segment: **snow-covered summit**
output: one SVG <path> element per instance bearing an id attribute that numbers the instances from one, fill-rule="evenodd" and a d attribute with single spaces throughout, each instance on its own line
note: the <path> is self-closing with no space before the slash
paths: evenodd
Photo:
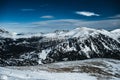
<path id="1" fill-rule="evenodd" d="M 116 29 L 110 32 L 114 33 L 120 33 L 120 29 Z"/>
<path id="2" fill-rule="evenodd" d="M 89 35 L 96 34 L 98 32 L 94 29 L 92 29 L 84 27 L 79 27 L 81 28 L 77 28 L 70 31 L 65 34 L 65 36 L 74 37 L 85 37 L 86 36 L 87 37 Z"/>
<path id="3" fill-rule="evenodd" d="M 71 38 L 78 37 L 76 38 L 80 37 L 78 38 L 84 38 L 85 39 L 89 37 L 89 36 L 93 36 L 101 33 L 102 34 L 110 35 L 109 34 L 111 33 L 105 30 L 99 30 L 85 27 L 79 27 L 72 30 L 68 31 L 65 30 L 66 31 L 62 30 L 64 31 L 60 31 L 58 30 L 52 33 L 43 34 L 42 36 L 49 38 L 59 38 L 57 39 L 66 38 Z"/>
<path id="4" fill-rule="evenodd" d="M 114 39 L 115 37 L 117 41 L 120 37 L 120 29 L 116 29 L 112 31 L 111 30 L 111 35 L 112 33 Z"/>

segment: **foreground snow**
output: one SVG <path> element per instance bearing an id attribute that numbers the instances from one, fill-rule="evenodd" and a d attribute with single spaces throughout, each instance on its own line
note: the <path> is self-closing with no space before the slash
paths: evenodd
<path id="1" fill-rule="evenodd" d="M 29 71 L 24 71 L 9 69 L 0 67 L 0 71 L 1 77 L 2 80 L 86 80 L 90 79 L 91 80 L 96 80 L 96 78 L 88 75 L 89 74 L 83 73 L 52 73 L 44 71 L 42 71 L 37 72 L 31 71 L 27 70 Z M 87 77 L 88 79 L 86 79 Z"/>
<path id="2" fill-rule="evenodd" d="M 46 64 L 38 66 L 31 66 L 15 67 L 0 67 L 0 80 L 120 80 L 120 62 L 119 60 L 107 59 L 89 59 L 87 60 L 77 61 L 61 62 L 49 64 Z"/>

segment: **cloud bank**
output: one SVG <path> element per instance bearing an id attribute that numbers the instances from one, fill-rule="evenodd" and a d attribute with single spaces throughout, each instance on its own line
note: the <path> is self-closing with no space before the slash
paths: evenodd
<path id="1" fill-rule="evenodd" d="M 23 23 L 16 24 L 14 23 L 7 23 L 9 24 L 5 23 L 0 23 L 0 27 L 1 25 L 4 29 L 5 26 L 5 30 L 7 27 L 7 30 L 11 31 L 12 33 L 12 31 L 17 32 L 52 32 L 56 30 L 69 30 L 79 27 L 86 27 L 98 29 L 102 29 L 111 30 L 115 29 L 120 28 L 120 19 L 109 19 L 105 20 L 91 21 L 84 20 L 70 19 L 59 19 L 57 20 L 49 20 L 36 22 L 28 23 L 24 24 L 26 23 L 21 24 Z"/>
<path id="2" fill-rule="evenodd" d="M 34 22 L 31 24 L 37 27 L 53 27 L 57 29 L 58 27 L 59 29 L 59 27 L 64 29 L 65 28 L 69 28 L 84 27 L 98 28 L 103 29 L 111 29 L 120 28 L 119 25 L 120 27 L 120 19 L 111 19 L 105 20 L 91 21 L 82 20 L 70 19 L 61 19 L 57 20 L 51 20 L 36 22 Z"/>
<path id="3" fill-rule="evenodd" d="M 120 14 L 117 15 L 109 17 L 107 18 L 118 19 L 116 18 L 120 19 Z"/>

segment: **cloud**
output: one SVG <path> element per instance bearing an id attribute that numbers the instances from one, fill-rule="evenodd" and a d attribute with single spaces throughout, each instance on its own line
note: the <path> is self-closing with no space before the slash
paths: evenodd
<path id="1" fill-rule="evenodd" d="M 100 16 L 100 15 L 93 12 L 83 11 L 76 11 L 75 13 L 79 15 L 88 16 L 88 17 L 93 16 Z"/>
<path id="2" fill-rule="evenodd" d="M 115 29 L 120 28 L 120 19 L 111 19 L 101 20 L 89 21 L 85 20 L 71 19 L 59 19 L 55 20 L 50 20 L 42 21 L 26 23 L 21 23 L 17 24 L 11 23 L 0 23 L 0 26 L 4 28 L 5 26 L 5 30 L 7 27 L 7 30 L 15 32 L 52 32 L 56 30 L 71 30 L 78 27 L 86 27 L 100 29 L 112 30 Z"/>
<path id="3" fill-rule="evenodd" d="M 35 11 L 35 9 L 21 9 L 21 11 Z"/>
<path id="4" fill-rule="evenodd" d="M 117 15 L 109 17 L 108 18 L 116 19 L 119 18 L 120 20 L 120 14 Z"/>
<path id="5" fill-rule="evenodd" d="M 51 20 L 36 22 L 34 22 L 31 24 L 35 26 L 33 27 L 37 26 L 35 27 L 44 27 L 54 29 L 52 30 L 59 29 L 70 29 L 78 27 L 85 27 L 96 28 L 105 29 L 109 30 L 107 29 L 111 30 L 114 29 L 119 28 L 120 24 L 120 19 L 111 19 L 105 20 L 91 21 L 82 20 L 72 19 L 61 19 L 57 20 Z"/>
<path id="6" fill-rule="evenodd" d="M 39 17 L 41 18 L 50 19 L 51 19 L 55 17 L 50 15 L 46 15 L 44 16 Z"/>

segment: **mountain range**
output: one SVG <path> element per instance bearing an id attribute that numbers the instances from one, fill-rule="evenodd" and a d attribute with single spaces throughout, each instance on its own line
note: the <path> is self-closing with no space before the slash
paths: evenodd
<path id="1" fill-rule="evenodd" d="M 81 60 L 95 58 L 105 58 L 120 59 L 120 29 L 112 30 L 114 31 L 109 31 L 101 29 L 95 29 L 84 27 L 80 27 L 69 31 L 67 30 L 57 30 L 51 33 L 14 33 L 6 31 L 7 30 L 0 29 L 0 66 L 8 66 L 6 65 L 13 66 L 34 65 L 44 64 L 49 63 L 64 61 L 68 61 Z"/>

